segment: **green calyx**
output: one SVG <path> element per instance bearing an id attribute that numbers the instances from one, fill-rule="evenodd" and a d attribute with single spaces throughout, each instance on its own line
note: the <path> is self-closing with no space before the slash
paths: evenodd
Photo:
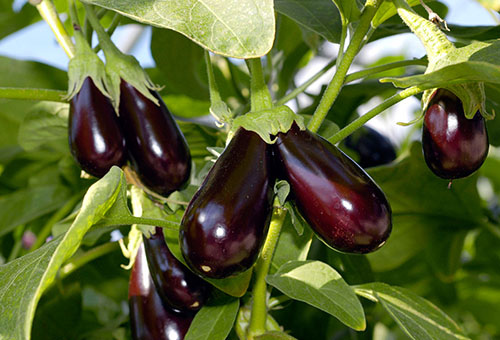
<path id="1" fill-rule="evenodd" d="M 305 125 L 303 117 L 295 113 L 288 107 L 283 105 L 273 108 L 254 112 L 250 112 L 233 120 L 228 139 L 229 140 L 240 127 L 258 134 L 266 143 L 271 144 L 275 142 L 276 138 L 270 138 L 280 132 L 285 133 L 289 130 L 294 122 L 298 125 L 301 130 L 305 130 Z"/>
<path id="2" fill-rule="evenodd" d="M 157 105 L 159 105 L 158 99 L 153 95 L 151 91 L 159 91 L 161 87 L 153 83 L 149 76 L 140 65 L 138 61 L 133 56 L 123 54 L 114 44 L 107 33 L 102 26 L 92 7 L 84 3 L 87 16 L 93 28 L 96 32 L 101 46 L 106 58 L 106 64 L 105 69 L 109 79 L 109 84 L 108 91 L 111 96 L 114 108 L 118 111 L 120 99 L 120 85 L 123 80 L 130 84 L 142 94 Z"/>

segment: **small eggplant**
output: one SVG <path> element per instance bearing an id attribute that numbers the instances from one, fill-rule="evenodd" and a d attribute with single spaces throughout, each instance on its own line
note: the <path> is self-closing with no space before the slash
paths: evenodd
<path id="1" fill-rule="evenodd" d="M 130 319 L 132 339 L 137 340 L 182 340 L 187 332 L 193 318 L 193 314 L 181 314 L 167 308 L 165 308 L 157 291 L 150 275 L 143 245 L 141 245 L 138 251 L 135 263 L 132 270 L 129 283 L 129 299 Z"/>
<path id="2" fill-rule="evenodd" d="M 182 218 L 180 233 L 180 244 L 183 256 L 194 271 L 205 277 L 214 278 L 223 278 L 245 271 L 253 265 L 266 237 L 268 224 L 271 218 L 274 177 L 272 173 L 270 148 L 256 133 L 240 128 L 212 168 L 203 183 L 190 202 Z"/>
<path id="3" fill-rule="evenodd" d="M 191 155 L 186 141 L 182 133 L 162 99 L 156 92 L 151 92 L 159 101 L 159 106 L 154 103 L 139 92 L 133 86 L 122 80 L 120 88 L 120 101 L 119 112 L 123 130 L 126 140 L 132 167 L 136 171 L 144 185 L 160 195 L 167 196 L 171 193 L 182 188 L 188 181 L 191 169 Z"/>
<path id="4" fill-rule="evenodd" d="M 391 232 L 392 223 L 390 206 L 384 194 L 371 178 L 354 162 L 336 147 L 317 135 L 307 130 L 301 131 L 295 123 L 287 133 L 278 133 L 275 148 L 279 166 L 286 180 L 290 183 L 291 191 L 300 211 L 318 236 L 327 244 L 333 248 L 346 253 L 366 253 L 374 251 L 383 245 Z"/>
<path id="5" fill-rule="evenodd" d="M 387 164 L 396 159 L 396 154 L 394 146 L 388 138 L 375 130 L 367 126 L 363 126 L 345 139 L 344 143 L 346 147 L 354 151 L 359 154 L 359 165 L 364 168 L 372 167 Z"/>
<path id="6" fill-rule="evenodd" d="M 125 139 L 121 131 L 118 118 L 109 99 L 103 95 L 100 91 L 94 84 L 91 78 L 87 77 L 84 81 L 80 91 L 72 98 L 70 105 L 69 123 L 68 130 L 70 150 L 73 156 L 81 168 L 88 173 L 97 177 L 101 177 L 105 175 L 113 165 L 122 166 L 126 161 L 126 156 Z"/>
<path id="7" fill-rule="evenodd" d="M 484 119 L 478 111 L 472 119 L 467 119 L 464 114 L 462 103 L 458 97 L 448 90 L 438 88 L 430 101 L 424 119 L 422 138 L 422 144 L 425 161 L 432 172 L 443 179 L 454 179 L 466 177 L 476 171 L 483 163 L 487 157 L 489 146 L 488 136 Z"/>
<path id="8" fill-rule="evenodd" d="M 165 241 L 162 228 L 156 227 L 156 233 L 149 238 L 143 237 L 148 264 L 153 280 L 162 299 L 169 306 L 180 311 L 195 311 L 200 309 L 208 297 L 211 285 L 194 274 L 184 265 L 173 256 L 168 247 Z"/>

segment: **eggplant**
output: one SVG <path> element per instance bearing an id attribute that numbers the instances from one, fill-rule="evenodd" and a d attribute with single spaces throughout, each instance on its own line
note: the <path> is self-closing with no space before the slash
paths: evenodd
<path id="1" fill-rule="evenodd" d="M 149 238 L 143 237 L 149 269 L 156 287 L 164 303 L 175 309 L 182 311 L 196 311 L 200 309 L 208 297 L 211 285 L 191 272 L 186 266 L 176 259 L 169 249 L 165 241 L 162 227 L 155 227 L 156 233 Z"/>
<path id="2" fill-rule="evenodd" d="M 132 270 L 129 282 L 129 298 L 130 320 L 132 339 L 137 340 L 182 340 L 187 332 L 194 316 L 192 313 L 184 314 L 165 308 L 159 295 L 151 278 L 143 245 L 141 244 L 138 251 L 135 263 Z"/>
<path id="3" fill-rule="evenodd" d="M 71 100 L 68 127 L 69 144 L 72 155 L 82 170 L 96 177 L 101 177 L 105 175 L 113 165 L 122 166 L 127 161 L 127 154 L 125 144 L 125 139 L 121 131 L 119 120 L 109 99 L 100 92 L 90 77 L 87 77 L 84 81 L 80 90 Z"/>
<path id="4" fill-rule="evenodd" d="M 274 175 L 272 169 L 270 148 L 256 133 L 240 128 L 216 162 L 188 205 L 181 222 L 180 235 L 180 244 L 182 253 L 189 266 L 197 273 L 205 277 L 220 279 L 240 273 L 250 268 L 255 262 L 266 236 L 272 210 Z"/>
<path id="5" fill-rule="evenodd" d="M 393 144 L 388 138 L 377 131 L 367 126 L 363 126 L 345 139 L 344 144 L 346 147 L 356 152 L 359 156 L 359 160 L 358 164 L 363 168 L 373 167 L 387 164 L 396 159 L 396 152 Z"/>
<path id="6" fill-rule="evenodd" d="M 299 210 L 316 234 L 329 246 L 339 251 L 347 253 L 366 253 L 371 252 L 381 247 L 389 236 L 392 228 L 391 208 L 383 192 L 363 169 L 336 147 L 321 137 L 307 130 L 301 131 L 297 125 L 293 124 L 291 129 L 286 133 L 279 133 L 274 147 L 281 176 L 288 181 L 291 187 L 291 192 Z"/>
<path id="7" fill-rule="evenodd" d="M 431 171 L 438 176 L 445 179 L 456 179 L 466 177 L 478 170 L 487 157 L 489 146 L 488 136 L 484 119 L 478 111 L 471 120 L 465 117 L 461 100 L 451 92 L 445 89 L 437 89 L 433 95 L 425 112 L 422 136 L 422 144 L 425 161 Z"/>
<path id="8" fill-rule="evenodd" d="M 159 100 L 159 106 L 143 95 L 130 84 L 122 80 L 120 87 L 120 98 L 119 113 L 132 167 L 138 175 L 143 184 L 151 190 L 161 195 L 166 196 L 175 191 L 181 189 L 186 185 L 190 175 L 191 167 L 191 157 L 188 145 L 180 129 L 160 96 L 152 90 L 152 94 Z"/>

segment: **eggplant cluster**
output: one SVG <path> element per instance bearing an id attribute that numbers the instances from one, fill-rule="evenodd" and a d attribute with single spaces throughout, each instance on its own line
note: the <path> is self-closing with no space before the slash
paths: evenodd
<path id="1" fill-rule="evenodd" d="M 275 179 L 286 179 L 290 184 L 293 198 L 301 212 L 319 237 L 330 246 L 342 252 L 363 253 L 374 251 L 384 244 L 392 229 L 391 208 L 382 191 L 360 167 L 337 148 L 322 138 L 307 130 L 301 131 L 295 123 L 287 133 L 278 133 L 275 145 L 268 145 L 256 133 L 240 128 L 212 168 L 187 207 L 181 223 L 180 236 L 181 251 L 188 265 L 201 276 L 220 279 L 240 273 L 250 268 L 255 262 L 265 239 L 272 210 L 273 186 Z"/>
<path id="2" fill-rule="evenodd" d="M 72 154 L 82 169 L 93 176 L 100 177 L 107 173 L 113 165 L 120 166 L 124 165 L 128 159 L 144 185 L 153 191 L 161 195 L 167 196 L 174 191 L 181 189 L 188 181 L 191 169 L 191 156 L 186 140 L 174 119 L 159 95 L 153 91 L 153 95 L 160 101 L 158 106 L 139 92 L 134 87 L 122 80 L 120 97 L 119 116 L 116 115 L 110 100 L 101 93 L 94 84 L 91 78 L 87 76 L 79 93 L 72 98 L 70 105 L 69 132 L 69 143 Z"/>
<path id="3" fill-rule="evenodd" d="M 143 237 L 143 243 L 139 248 L 129 281 L 129 300 L 131 331 L 133 340 L 183 340 L 195 314 L 205 302 L 210 292 L 210 287 L 208 283 L 196 276 L 186 267 L 173 256 L 164 240 L 162 229 L 157 227 L 156 232 L 150 239 Z"/>
<path id="4" fill-rule="evenodd" d="M 489 146 L 488 136 L 484 119 L 478 111 L 472 119 L 466 119 L 461 100 L 449 90 L 443 89 L 438 89 L 434 93 L 427 107 L 424 119 L 422 138 L 423 153 L 426 163 L 433 173 L 442 178 L 451 180 L 466 177 L 478 170 L 487 157 Z"/>

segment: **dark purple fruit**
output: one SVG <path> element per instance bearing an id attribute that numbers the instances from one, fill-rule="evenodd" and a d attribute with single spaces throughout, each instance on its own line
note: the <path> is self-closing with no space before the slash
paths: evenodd
<path id="1" fill-rule="evenodd" d="M 72 155 L 83 170 L 92 175 L 97 177 L 101 177 L 105 175 L 113 165 L 120 166 L 126 162 L 126 157 L 125 140 L 120 128 L 118 118 L 115 113 L 112 105 L 108 98 L 104 96 L 94 84 L 91 78 L 87 77 L 84 81 L 81 89 L 72 99 L 70 104 L 69 125 L 69 143 Z"/>
<path id="2" fill-rule="evenodd" d="M 257 134 L 240 128 L 212 168 L 203 183 L 190 202 L 181 222 L 180 239 L 182 254 L 191 268 L 202 276 L 213 278 L 224 278 L 249 269 L 255 262 L 266 235 L 272 209 L 272 203 L 274 179 L 271 170 L 270 148 Z"/>
<path id="3" fill-rule="evenodd" d="M 385 195 L 370 177 L 354 162 L 336 147 L 317 135 L 307 130 L 301 131 L 295 123 L 287 133 L 279 133 L 275 147 L 279 165 L 282 169 L 286 180 L 290 183 L 293 196 L 300 211 L 318 236 L 327 244 L 340 251 L 350 253 L 367 253 L 375 250 L 382 246 L 390 234 L 392 226 L 391 209 Z"/>
<path id="4" fill-rule="evenodd" d="M 184 314 L 178 313 L 164 307 L 150 275 L 144 250 L 143 245 L 141 245 L 138 251 L 135 263 L 132 270 L 129 283 L 129 297 L 130 319 L 132 339 L 137 340 L 182 340 L 187 332 L 193 318 L 193 314 Z"/>
<path id="5" fill-rule="evenodd" d="M 174 191 L 181 189 L 188 181 L 191 169 L 191 157 L 187 143 L 181 131 L 159 95 L 155 92 L 151 93 L 159 100 L 160 106 L 156 105 L 124 80 L 120 87 L 120 103 L 119 112 L 123 130 L 127 143 L 127 147 L 133 168 L 138 174 L 142 182 L 150 189 L 161 195 L 167 196 Z"/>
<path id="6" fill-rule="evenodd" d="M 429 168 L 438 176 L 445 179 L 454 179 L 466 177 L 476 171 L 482 164 L 487 157 L 489 145 L 488 137 L 484 120 L 478 111 L 472 119 L 467 119 L 464 114 L 462 103 L 459 98 L 449 91 L 444 89 L 438 89 L 434 94 L 428 106 L 424 119 L 422 142 L 424 157 Z"/>
<path id="7" fill-rule="evenodd" d="M 184 265 L 173 256 L 168 247 L 165 241 L 162 228 L 156 227 L 156 233 L 149 238 L 143 237 L 147 259 L 151 275 L 159 293 L 165 303 L 175 309 L 182 311 L 195 311 L 200 309 L 208 297 L 211 286 L 205 281 L 194 274 Z"/>
<path id="8" fill-rule="evenodd" d="M 372 167 L 387 164 L 396 159 L 396 154 L 394 146 L 388 138 L 370 127 L 363 126 L 345 139 L 344 143 L 346 147 L 354 151 L 359 154 L 359 165 L 364 168 Z"/>

